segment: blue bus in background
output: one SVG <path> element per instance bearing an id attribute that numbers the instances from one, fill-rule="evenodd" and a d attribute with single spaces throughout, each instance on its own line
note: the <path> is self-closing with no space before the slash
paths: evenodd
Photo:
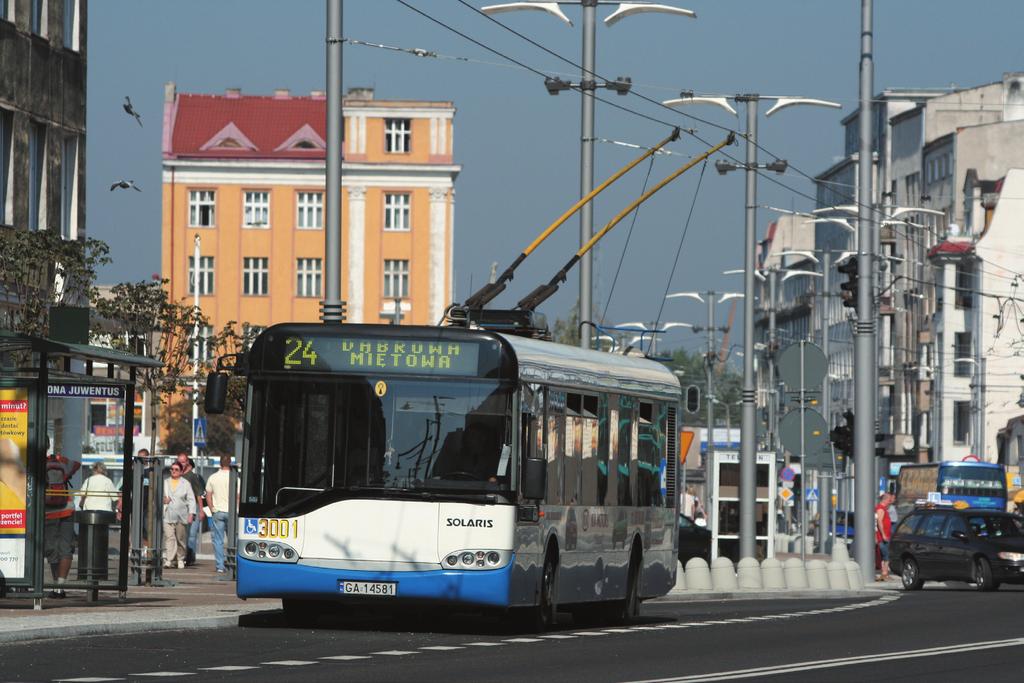
<path id="1" fill-rule="evenodd" d="M 943 503 L 951 504 L 956 508 L 980 508 L 1005 511 L 1007 504 L 1006 469 L 1002 464 L 972 461 L 947 461 L 936 463 L 902 465 L 899 471 L 896 487 L 896 508 L 900 519 L 913 510 L 916 500 L 928 499 L 928 494 L 938 492 Z"/>

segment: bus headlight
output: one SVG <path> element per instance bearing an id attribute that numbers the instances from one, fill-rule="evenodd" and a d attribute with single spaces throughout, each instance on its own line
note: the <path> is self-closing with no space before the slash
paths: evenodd
<path id="1" fill-rule="evenodd" d="M 268 549 L 268 555 L 272 558 L 278 558 L 281 554 L 282 550 L 280 546 L 276 544 L 271 544 Z"/>
<path id="2" fill-rule="evenodd" d="M 465 570 L 487 570 L 501 568 L 510 562 L 512 555 L 511 551 L 503 550 L 459 550 L 446 555 L 442 563 L 445 568 Z"/>
<path id="3" fill-rule="evenodd" d="M 256 542 L 249 542 L 245 545 L 244 550 L 245 554 L 252 556 L 256 555 L 258 548 Z"/>
<path id="4" fill-rule="evenodd" d="M 240 548 L 240 556 L 248 559 L 267 562 L 294 563 L 298 561 L 298 553 L 294 548 L 282 543 L 271 543 L 250 541 Z"/>

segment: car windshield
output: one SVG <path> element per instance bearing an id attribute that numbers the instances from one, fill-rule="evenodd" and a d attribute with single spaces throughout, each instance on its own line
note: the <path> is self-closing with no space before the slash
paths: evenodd
<path id="1" fill-rule="evenodd" d="M 945 495 L 976 496 L 999 496 L 1004 494 L 1006 484 L 1002 470 L 998 468 L 966 465 L 941 468 L 939 486 L 941 492 Z"/>
<path id="2" fill-rule="evenodd" d="M 491 381 L 422 379 L 381 377 L 348 377 L 334 381 L 270 381 L 254 384 L 249 442 L 249 471 L 245 503 L 281 504 L 330 488 L 354 489 L 363 488 L 484 493 L 509 489 L 511 470 L 511 386 Z"/>
<path id="3" fill-rule="evenodd" d="M 1007 515 L 973 515 L 968 518 L 968 524 L 975 537 L 984 538 L 1022 537 L 1022 519 Z"/>

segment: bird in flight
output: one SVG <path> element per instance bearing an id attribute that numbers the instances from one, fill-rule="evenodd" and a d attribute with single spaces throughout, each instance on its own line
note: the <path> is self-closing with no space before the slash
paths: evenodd
<path id="1" fill-rule="evenodd" d="M 123 179 L 113 183 L 110 187 L 110 191 L 114 191 L 116 189 L 133 189 L 141 193 L 141 188 L 136 185 L 134 180 L 123 180 Z"/>
<path id="2" fill-rule="evenodd" d="M 140 114 L 136 112 L 133 106 L 129 96 L 125 96 L 125 100 L 123 106 L 124 111 L 129 115 L 135 118 L 141 128 L 142 124 L 143 126 Z"/>

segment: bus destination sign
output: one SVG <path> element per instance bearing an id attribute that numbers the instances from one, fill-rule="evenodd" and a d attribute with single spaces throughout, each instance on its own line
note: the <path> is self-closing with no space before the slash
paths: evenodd
<path id="1" fill-rule="evenodd" d="M 407 339 L 303 337 L 290 336 L 285 338 L 282 361 L 283 370 L 318 370 L 332 372 L 388 372 L 400 374 L 429 374 L 473 376 L 478 373 L 479 343 L 442 340 L 434 341 Z"/>

